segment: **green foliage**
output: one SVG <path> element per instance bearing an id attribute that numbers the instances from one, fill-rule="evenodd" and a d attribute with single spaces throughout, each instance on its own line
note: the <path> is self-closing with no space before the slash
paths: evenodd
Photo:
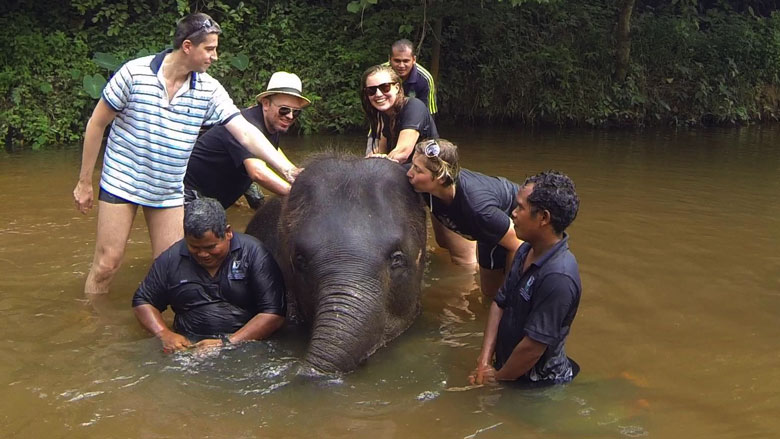
<path id="1" fill-rule="evenodd" d="M 207 72 L 221 81 L 239 107 L 252 105 L 274 71 L 285 70 L 298 74 L 304 82 L 304 94 L 314 102 L 302 115 L 299 126 L 303 132 L 362 130 L 366 129 L 357 90 L 361 73 L 369 66 L 385 61 L 390 42 L 406 37 L 416 43 L 425 35 L 418 62 L 430 68 L 434 40 L 441 43 L 438 84 L 439 121 L 484 120 L 516 123 L 600 126 L 662 124 L 740 124 L 780 118 L 780 16 L 767 2 L 699 2 L 694 0 L 638 2 L 632 18 L 631 62 L 625 82 L 613 83 L 615 7 L 614 0 L 575 2 L 532 0 L 437 1 L 315 0 L 210 0 L 163 2 L 144 0 L 74 0 L 56 3 L 27 2 L 0 17 L 0 44 L 13 49 L 0 52 L 0 137 L 30 148 L 81 141 L 85 124 L 107 79 L 126 60 L 153 54 L 170 45 L 176 19 L 196 9 L 211 14 L 223 28 L 219 49 L 220 60 Z M 432 36 L 432 20 L 444 22 L 441 36 Z"/>
<path id="2" fill-rule="evenodd" d="M 85 75 L 82 82 L 84 90 L 86 91 L 88 95 L 94 99 L 100 98 L 103 89 L 107 82 L 107 81 L 103 76 L 98 73 L 94 75 Z"/>

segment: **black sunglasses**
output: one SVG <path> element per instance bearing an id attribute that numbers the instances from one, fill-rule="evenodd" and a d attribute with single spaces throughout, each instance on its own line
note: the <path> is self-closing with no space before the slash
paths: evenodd
<path id="1" fill-rule="evenodd" d="M 382 93 L 388 93 L 393 85 L 398 84 L 395 82 L 390 82 L 372 86 L 368 86 L 364 88 L 365 93 L 369 96 L 374 96 L 378 88 Z"/>
<path id="2" fill-rule="evenodd" d="M 292 113 L 293 118 L 297 118 L 300 114 L 302 110 L 300 109 L 294 109 L 290 107 L 284 106 L 279 106 L 278 115 L 281 116 L 286 116 Z"/>

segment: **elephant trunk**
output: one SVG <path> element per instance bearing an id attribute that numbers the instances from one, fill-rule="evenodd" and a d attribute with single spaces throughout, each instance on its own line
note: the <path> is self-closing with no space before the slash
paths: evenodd
<path id="1" fill-rule="evenodd" d="M 313 320 L 310 344 L 304 360 L 307 364 L 325 373 L 352 371 L 365 359 L 384 344 L 384 331 L 386 316 L 384 310 L 384 295 L 379 280 L 363 275 L 356 283 L 353 277 L 348 285 L 343 282 L 322 282 Z"/>

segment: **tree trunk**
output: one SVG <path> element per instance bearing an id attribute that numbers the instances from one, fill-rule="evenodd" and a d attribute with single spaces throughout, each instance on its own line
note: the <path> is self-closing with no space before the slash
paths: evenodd
<path id="1" fill-rule="evenodd" d="M 617 26 L 616 27 L 616 64 L 613 78 L 617 82 L 621 82 L 625 81 L 628 71 L 630 56 L 630 23 L 631 17 L 636 0 L 621 0 L 619 5 Z"/>
<path id="2" fill-rule="evenodd" d="M 437 17 L 433 23 L 433 35 L 434 39 L 432 45 L 432 52 L 431 61 L 429 69 L 434 79 L 434 83 L 438 83 L 439 77 L 440 52 L 441 48 L 441 43 L 442 17 Z"/>

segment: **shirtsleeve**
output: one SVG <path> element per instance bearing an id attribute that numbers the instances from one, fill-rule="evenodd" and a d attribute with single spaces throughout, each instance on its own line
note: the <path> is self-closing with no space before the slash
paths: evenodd
<path id="1" fill-rule="evenodd" d="M 282 274 L 277 264 L 272 256 L 264 247 L 260 247 L 257 252 L 257 255 L 251 265 L 251 277 L 255 295 L 256 308 L 258 313 L 270 313 L 285 316 L 286 312 L 285 287 Z"/>
<path id="2" fill-rule="evenodd" d="M 102 91 L 101 97 L 114 111 L 119 112 L 123 110 L 127 104 L 132 86 L 132 75 L 126 62 L 110 79 Z"/>
<path id="3" fill-rule="evenodd" d="M 430 114 L 425 104 L 418 99 L 409 99 L 402 112 L 401 113 L 401 117 L 399 125 L 401 130 L 408 129 L 413 129 L 422 134 L 424 125 L 428 121 Z"/>
<path id="4" fill-rule="evenodd" d="M 215 81 L 216 86 L 205 115 L 203 125 L 208 126 L 226 123 L 235 116 L 239 114 L 239 110 L 234 104 L 232 100 L 222 85 Z"/>
<path id="5" fill-rule="evenodd" d="M 430 105 L 429 101 L 431 96 L 429 84 L 426 78 L 419 72 L 418 73 L 421 80 L 418 83 L 418 89 L 416 93 L 415 97 L 421 101 L 429 111 L 430 114 L 435 105 Z"/>
<path id="6" fill-rule="evenodd" d="M 168 271 L 168 252 L 164 253 L 154 261 L 147 275 L 134 294 L 131 306 L 135 307 L 140 305 L 149 304 L 153 306 L 161 312 L 165 311 L 169 304 L 167 292 L 166 275 Z"/>
<path id="7" fill-rule="evenodd" d="M 474 213 L 477 217 L 477 224 L 481 236 L 477 239 L 488 244 L 497 245 L 506 234 L 511 221 L 505 212 L 495 206 L 486 206 Z"/>
<path id="8" fill-rule="evenodd" d="M 543 278 L 538 286 L 534 285 L 531 302 L 531 309 L 524 328 L 527 335 L 534 340 L 549 345 L 554 345 L 561 341 L 569 333 L 569 325 L 564 322 L 570 314 L 572 307 L 577 305 L 577 298 L 578 288 L 574 280 L 568 276 L 558 273 L 551 273 Z"/>

